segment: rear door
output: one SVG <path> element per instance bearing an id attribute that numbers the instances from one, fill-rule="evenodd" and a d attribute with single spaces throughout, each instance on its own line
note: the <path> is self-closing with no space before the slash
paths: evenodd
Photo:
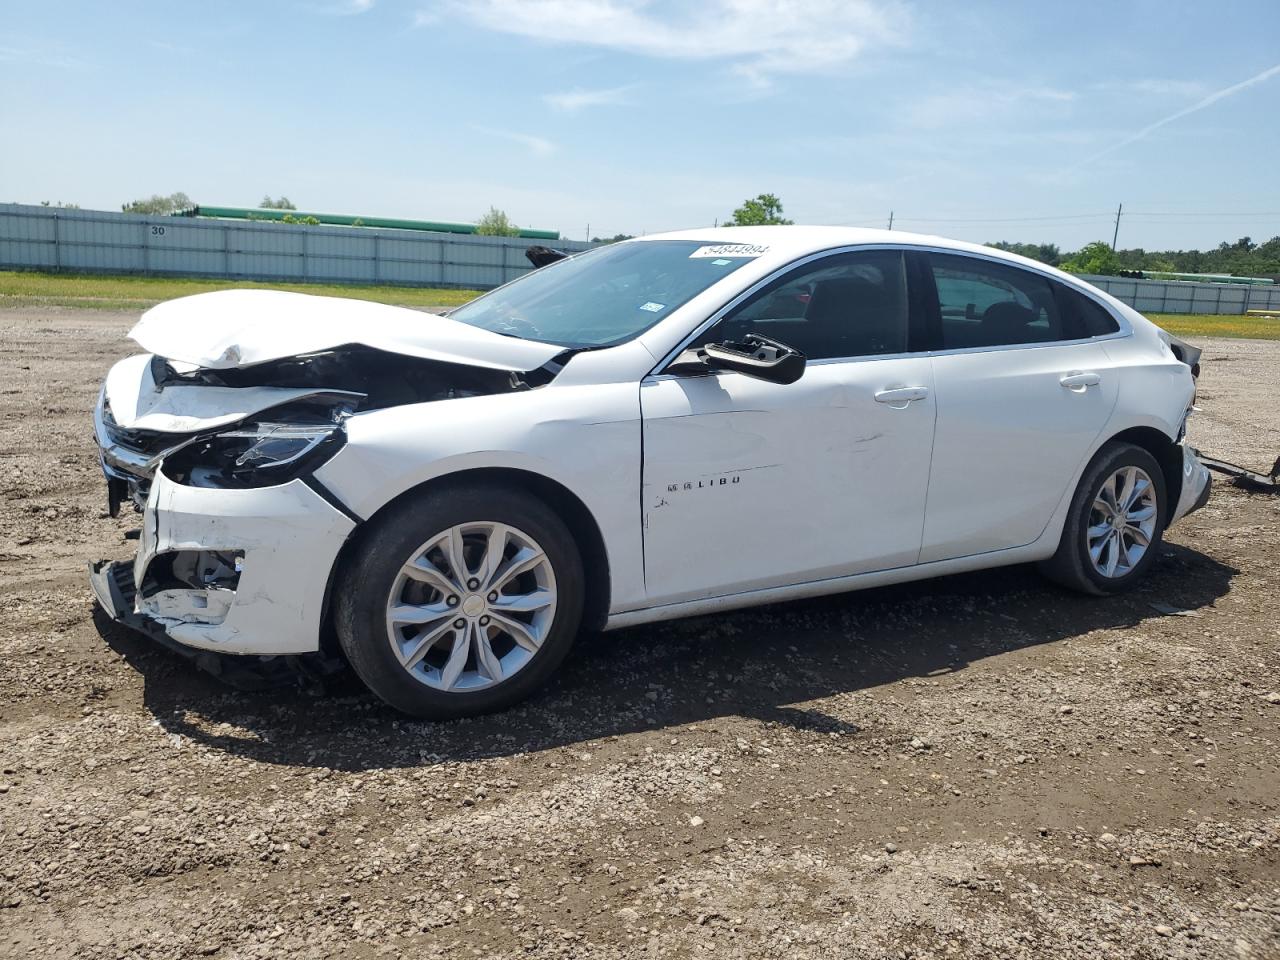
<path id="1" fill-rule="evenodd" d="M 1026 545 L 1039 537 L 1110 416 L 1118 397 L 1118 376 L 1103 347 L 1064 302 L 1056 281 L 1035 272 L 975 256 L 929 253 L 927 277 L 933 280 L 937 298 L 933 371 L 938 414 L 920 562 L 949 559 Z"/>

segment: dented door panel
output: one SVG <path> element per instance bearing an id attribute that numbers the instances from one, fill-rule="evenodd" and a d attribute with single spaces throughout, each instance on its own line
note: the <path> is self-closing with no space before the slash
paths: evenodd
<path id="1" fill-rule="evenodd" d="M 915 564 L 919 551 L 934 421 L 930 366 L 926 357 L 812 362 L 799 382 L 783 386 L 731 372 L 689 377 L 659 376 L 645 381 L 640 391 L 645 433 L 643 507 L 646 590 L 650 603 L 666 603 Z M 904 387 L 922 387 L 922 399 L 889 404 L 875 400 L 876 392 Z"/>

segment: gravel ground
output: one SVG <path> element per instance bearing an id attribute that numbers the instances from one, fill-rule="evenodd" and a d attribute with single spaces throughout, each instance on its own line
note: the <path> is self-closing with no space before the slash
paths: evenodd
<path id="1" fill-rule="evenodd" d="M 1218 484 L 1209 506 L 1174 529 L 1147 586 L 1131 597 L 1100 601 L 1063 593 L 1021 567 L 603 635 L 581 642 L 550 691 L 502 716 L 437 725 L 404 721 L 350 683 L 327 698 L 239 694 L 96 615 L 84 577 L 85 559 L 132 553 L 123 535 L 136 518 L 107 519 L 88 412 L 108 363 L 129 352 L 126 314 L 78 310 L 0 310 L 0 477 L 5 495 L 0 549 L 0 956 L 81 957 L 1008 957 L 1280 957 L 1280 624 L 1278 500 Z M 1197 440 L 1218 455 L 1266 467 L 1280 450 L 1280 342 L 1208 341 Z"/>

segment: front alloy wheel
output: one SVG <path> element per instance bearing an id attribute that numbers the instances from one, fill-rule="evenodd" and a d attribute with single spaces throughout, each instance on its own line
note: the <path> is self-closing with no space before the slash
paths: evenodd
<path id="1" fill-rule="evenodd" d="M 387 600 L 386 625 L 392 649 L 403 668 L 419 682 L 443 692 L 479 690 L 508 679 L 527 666 L 537 654 L 555 618 L 557 599 L 555 574 L 544 550 L 529 534 L 507 524 L 485 521 L 454 525 L 421 545 L 400 571 Z"/>
<path id="2" fill-rule="evenodd" d="M 549 677 L 566 655 L 578 630 L 584 603 L 584 577 L 579 550 L 564 520 L 543 501 L 519 488 L 489 483 L 442 487 L 402 500 L 374 518 L 360 534 L 335 583 L 334 620 L 340 644 L 355 672 L 376 695 L 399 710 L 424 719 L 447 719 L 500 710 L 528 696 Z"/>

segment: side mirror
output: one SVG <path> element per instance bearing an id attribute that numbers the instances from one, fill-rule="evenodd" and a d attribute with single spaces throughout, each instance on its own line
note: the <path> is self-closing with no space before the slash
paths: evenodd
<path id="1" fill-rule="evenodd" d="M 702 373 L 718 369 L 731 370 L 768 381 L 783 384 L 795 383 L 802 376 L 806 365 L 805 355 L 780 342 L 755 334 L 748 334 L 742 340 L 707 344 L 698 350 L 687 350 L 668 366 L 668 371 L 675 373 Z"/>
<path id="2" fill-rule="evenodd" d="M 559 250 L 539 245 L 534 245 L 526 248 L 525 255 L 535 269 L 540 268 L 567 258 L 569 254 Z"/>

